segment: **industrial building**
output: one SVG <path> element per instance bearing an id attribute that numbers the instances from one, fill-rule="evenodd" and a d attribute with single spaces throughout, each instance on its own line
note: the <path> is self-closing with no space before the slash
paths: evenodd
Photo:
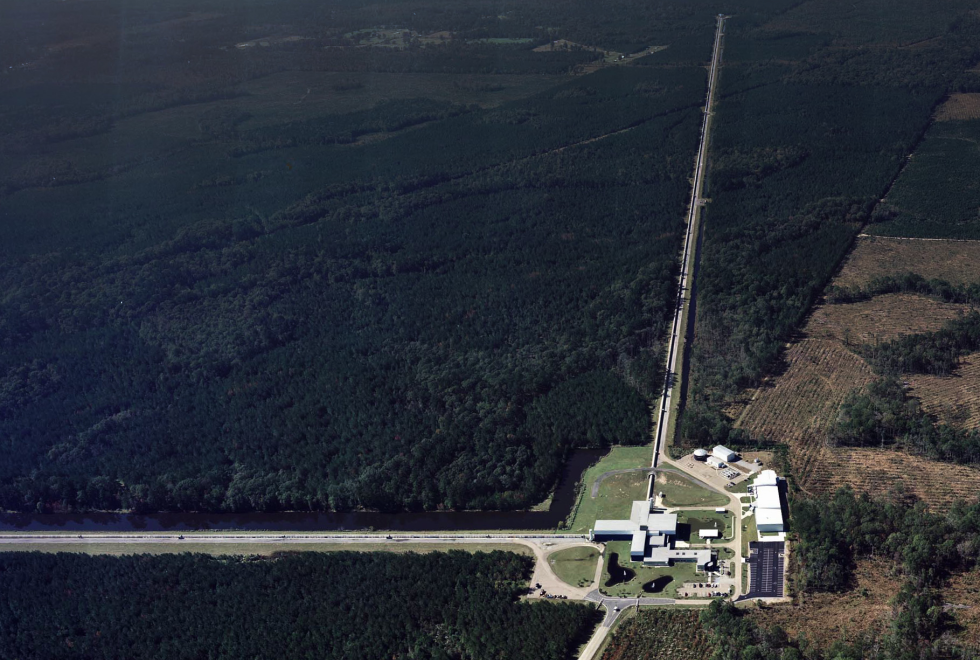
<path id="1" fill-rule="evenodd" d="M 677 515 L 665 513 L 654 508 L 651 500 L 640 500 L 632 503 L 630 520 L 597 520 L 590 532 L 590 540 L 602 542 L 624 540 L 630 540 L 630 559 L 654 566 L 668 566 L 672 561 L 695 562 L 697 570 L 706 570 L 713 562 L 712 551 L 707 549 L 673 549 L 673 540 L 677 533 Z"/>
<path id="2" fill-rule="evenodd" d="M 713 448 L 712 455 L 721 461 L 728 462 L 733 462 L 738 460 L 738 454 L 735 452 L 723 446 L 719 445 Z"/>
<path id="3" fill-rule="evenodd" d="M 755 512 L 757 529 L 761 532 L 785 532 L 782 503 L 779 483 L 780 479 L 773 470 L 762 470 L 754 480 L 751 488 L 754 498 L 752 504 Z"/>

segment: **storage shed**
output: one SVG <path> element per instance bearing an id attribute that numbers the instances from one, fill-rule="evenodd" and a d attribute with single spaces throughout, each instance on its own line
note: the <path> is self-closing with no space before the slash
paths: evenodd
<path id="1" fill-rule="evenodd" d="M 712 454 L 720 460 L 728 462 L 736 461 L 738 457 L 737 453 L 723 446 L 720 445 L 713 447 Z"/>

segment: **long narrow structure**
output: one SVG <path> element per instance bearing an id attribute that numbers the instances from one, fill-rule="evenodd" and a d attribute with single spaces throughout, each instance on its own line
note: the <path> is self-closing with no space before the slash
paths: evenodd
<path id="1" fill-rule="evenodd" d="M 685 323 L 690 307 L 696 262 L 696 238 L 701 208 L 710 132 L 711 114 L 722 53 L 722 45 L 726 16 L 718 14 L 717 25 L 708 79 L 708 85 L 699 147 L 696 162 L 681 264 L 681 272 L 677 295 L 677 301 L 668 344 L 666 373 L 657 418 L 651 467 L 658 467 L 660 454 L 666 441 L 666 436 L 672 413 L 678 406 L 680 401 L 673 401 L 672 392 L 677 377 L 683 378 L 682 368 L 686 342 L 682 341 L 686 330 Z M 648 489 L 648 499 L 652 498 L 654 477 L 651 473 Z"/>

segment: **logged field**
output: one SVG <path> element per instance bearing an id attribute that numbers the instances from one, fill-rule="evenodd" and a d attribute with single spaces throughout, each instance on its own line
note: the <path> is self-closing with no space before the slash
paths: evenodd
<path id="1" fill-rule="evenodd" d="M 924 410 L 942 422 L 958 428 L 974 429 L 980 427 L 980 353 L 974 353 L 961 359 L 959 366 L 953 374 L 948 376 L 941 376 L 918 374 L 907 376 L 911 387 L 910 393 L 919 399 Z"/>
<path id="2" fill-rule="evenodd" d="M 737 425 L 759 438 L 790 445 L 790 459 L 798 478 L 802 478 L 809 470 L 823 442 L 812 440 L 824 432 L 848 392 L 871 381 L 873 377 L 870 367 L 859 357 L 846 349 L 838 342 L 826 339 L 807 339 L 790 346 L 786 353 L 787 368 L 785 372 L 762 387 L 754 399 L 746 408 Z"/>
<path id="3" fill-rule="evenodd" d="M 703 660 L 711 655 L 712 649 L 708 636 L 699 623 L 699 611 L 693 610 L 642 610 L 619 626 L 613 634 L 602 656 L 602 660 Z"/>
<path id="4" fill-rule="evenodd" d="M 845 262 L 840 274 L 834 281 L 835 285 L 844 288 L 858 288 L 866 286 L 875 278 L 900 275 L 910 272 L 918 274 L 927 279 L 939 279 L 955 284 L 967 285 L 980 281 L 980 241 L 921 240 L 862 235 L 857 239 L 853 250 Z"/>
<path id="5" fill-rule="evenodd" d="M 891 567 L 890 563 L 860 560 L 855 571 L 856 583 L 855 588 L 843 594 L 829 593 L 804 594 L 797 605 L 769 607 L 763 609 L 749 608 L 746 614 L 758 624 L 766 626 L 778 625 L 794 638 L 802 632 L 820 648 L 825 648 L 839 638 L 852 639 L 863 632 L 884 633 L 891 621 L 892 614 L 889 602 L 900 586 L 900 581 L 889 574 Z"/>
<path id="6" fill-rule="evenodd" d="M 980 119 L 980 93 L 957 93 L 950 96 L 948 100 L 941 105 L 938 109 L 935 117 L 936 121 L 947 121 Z"/>
<path id="7" fill-rule="evenodd" d="M 942 510 L 958 499 L 974 500 L 980 487 L 980 469 L 932 460 L 891 449 L 849 448 L 826 448 L 821 442 L 816 458 L 817 469 L 811 470 L 804 485 L 805 490 L 812 495 L 829 494 L 844 486 L 875 496 L 898 492 L 913 494 L 933 509 Z"/>
<path id="8" fill-rule="evenodd" d="M 945 303 L 915 294 L 897 293 L 876 296 L 870 300 L 847 304 L 833 304 L 821 306 L 815 310 L 806 329 L 807 337 L 835 340 L 849 346 L 888 341 L 900 336 L 939 330 L 945 323 L 968 311 L 970 306 Z"/>

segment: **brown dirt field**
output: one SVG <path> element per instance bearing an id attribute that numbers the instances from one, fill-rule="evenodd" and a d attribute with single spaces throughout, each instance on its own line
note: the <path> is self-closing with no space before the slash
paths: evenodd
<path id="1" fill-rule="evenodd" d="M 784 373 L 761 387 L 756 397 L 746 408 L 737 426 L 746 429 L 755 437 L 790 445 L 790 461 L 798 480 L 804 484 L 823 445 L 821 438 L 841 403 L 849 392 L 872 381 L 874 373 L 861 358 L 846 349 L 837 341 L 825 339 L 807 339 L 790 346 L 786 354 L 787 368 Z"/>
<path id="2" fill-rule="evenodd" d="M 961 574 L 953 577 L 945 590 L 946 604 L 955 606 L 947 609 L 965 630 L 957 636 L 960 641 L 975 646 L 980 645 L 980 571 L 975 570 L 968 573 Z"/>
<path id="3" fill-rule="evenodd" d="M 862 236 L 857 239 L 854 249 L 845 262 L 841 272 L 834 283 L 838 286 L 851 288 L 864 286 L 877 277 L 914 272 L 928 279 L 938 278 L 956 284 L 969 284 L 980 281 L 980 241 L 967 241 L 921 240 L 868 236 Z"/>
<path id="4" fill-rule="evenodd" d="M 891 619 L 891 608 L 888 602 L 898 590 L 900 583 L 899 579 L 888 574 L 892 562 L 861 560 L 856 567 L 857 587 L 846 594 L 830 594 L 824 593 L 801 596 L 799 604 L 788 606 L 771 606 L 761 610 L 753 608 L 747 610 L 748 616 L 757 623 L 767 626 L 779 625 L 794 637 L 804 630 L 809 639 L 824 649 L 839 638 L 854 639 L 856 635 L 863 632 L 880 633 L 886 631 Z M 863 588 L 867 590 L 868 596 L 860 595 Z"/>
<path id="5" fill-rule="evenodd" d="M 980 469 L 935 461 L 890 449 L 854 448 L 828 448 L 822 446 L 817 461 L 824 469 L 813 470 L 807 479 L 806 490 L 812 494 L 828 494 L 845 485 L 875 496 L 897 491 L 913 494 L 933 509 L 944 509 L 957 499 L 975 500 L 980 482 Z"/>
<path id="6" fill-rule="evenodd" d="M 914 294 L 899 293 L 877 296 L 867 301 L 849 304 L 823 305 L 815 310 L 806 328 L 806 335 L 811 338 L 833 339 L 851 345 L 891 340 L 903 335 L 934 331 L 938 330 L 948 321 L 969 310 L 970 306 L 945 303 Z"/>
<path id="7" fill-rule="evenodd" d="M 976 429 L 980 427 L 980 353 L 973 353 L 963 358 L 955 373 L 951 376 L 911 375 L 906 377 L 911 387 L 910 393 L 919 399 L 924 410 L 942 422 L 958 428 Z"/>
<path id="8" fill-rule="evenodd" d="M 935 116 L 936 121 L 972 120 L 980 118 L 980 93 L 958 93 L 951 95 L 949 99 L 940 106 L 937 110 Z"/>

